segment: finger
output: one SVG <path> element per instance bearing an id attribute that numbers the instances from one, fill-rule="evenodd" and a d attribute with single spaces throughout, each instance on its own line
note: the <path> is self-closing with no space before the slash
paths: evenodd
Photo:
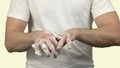
<path id="1" fill-rule="evenodd" d="M 32 46 L 34 49 L 35 50 L 35 54 L 39 56 L 43 56 L 42 53 L 42 51 L 40 49 L 40 44 L 42 44 L 44 40 L 41 39 L 41 41 L 38 37 L 38 39 L 36 39 L 34 44 Z"/>
<path id="2" fill-rule="evenodd" d="M 54 39 L 56 38 L 52 36 L 48 38 L 50 39 L 50 40 L 54 45 L 56 48 L 58 44 L 58 43 L 56 39 Z"/>
<path id="3" fill-rule="evenodd" d="M 69 32 L 67 35 L 67 40 L 66 38 L 67 43 L 68 44 L 66 44 L 69 49 L 71 49 L 71 46 L 72 42 Z"/>
<path id="4" fill-rule="evenodd" d="M 58 43 L 59 41 L 62 37 L 58 34 L 57 33 L 53 33 L 54 36 L 57 41 Z"/>
<path id="5" fill-rule="evenodd" d="M 42 43 L 41 46 L 41 48 L 47 57 L 51 56 L 50 55 L 50 52 L 46 44 L 44 43 Z"/>
<path id="6" fill-rule="evenodd" d="M 39 42 L 38 38 L 35 42 L 35 44 L 32 44 L 33 49 L 34 48 L 36 56 L 37 55 L 42 56 L 41 52 L 39 48 L 40 43 L 39 45 L 38 40 Z"/>
<path id="7" fill-rule="evenodd" d="M 49 38 L 54 45 L 57 46 L 58 43 L 56 39 L 55 34 L 54 32 L 45 31 L 45 33 L 49 33 L 47 34 L 51 35 Z"/>
<path id="8" fill-rule="evenodd" d="M 61 39 L 61 36 L 58 34 L 54 32 L 51 34 L 53 34 L 55 38 L 60 39 Z"/>
<path id="9" fill-rule="evenodd" d="M 55 50 L 55 46 L 52 44 L 50 40 L 46 40 L 46 42 L 49 48 L 52 52 L 54 54 L 54 58 L 56 58 L 58 56 L 58 52 Z"/>
<path id="10" fill-rule="evenodd" d="M 61 49 L 63 46 L 65 42 L 66 37 L 64 35 L 59 42 L 57 48 L 57 50 Z"/>

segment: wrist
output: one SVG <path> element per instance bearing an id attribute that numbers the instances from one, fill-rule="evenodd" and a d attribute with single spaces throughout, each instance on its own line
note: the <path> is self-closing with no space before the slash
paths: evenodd
<path id="1" fill-rule="evenodd" d="M 72 40 L 77 40 L 78 34 L 78 28 L 73 28 L 66 31 L 66 32 L 70 33 Z"/>
<path id="2" fill-rule="evenodd" d="M 78 28 L 75 28 L 73 32 L 74 36 L 75 36 L 75 40 L 78 40 L 79 32 L 78 34 L 79 30 Z"/>
<path id="3" fill-rule="evenodd" d="M 37 38 L 41 36 L 39 35 L 44 31 L 34 31 L 30 33 L 29 34 L 30 39 L 31 37 L 31 42 L 34 43 Z"/>

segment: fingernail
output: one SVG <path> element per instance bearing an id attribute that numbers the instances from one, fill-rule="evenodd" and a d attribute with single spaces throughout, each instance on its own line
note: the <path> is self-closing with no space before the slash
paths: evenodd
<path id="1" fill-rule="evenodd" d="M 71 46 L 68 46 L 69 49 L 71 49 Z"/>
<path id="2" fill-rule="evenodd" d="M 71 49 L 71 45 L 72 41 L 69 41 L 68 44 L 68 48 Z"/>

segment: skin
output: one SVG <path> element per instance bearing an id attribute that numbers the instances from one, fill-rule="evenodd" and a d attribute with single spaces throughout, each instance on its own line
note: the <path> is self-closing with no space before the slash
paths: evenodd
<path id="1" fill-rule="evenodd" d="M 97 47 L 102 47 L 117 46 L 115 45 L 119 46 L 120 44 L 120 29 L 119 31 L 120 27 L 120 22 L 118 17 L 116 13 L 117 12 L 111 12 L 104 14 L 100 16 L 95 19 L 95 22 L 98 27 L 99 28 L 93 29 L 86 29 L 74 28 L 64 31 L 70 33 L 71 35 L 72 40 L 76 39 L 77 40 L 81 41 L 92 46 Z M 57 46 L 58 50 L 61 49 L 62 46 L 60 45 Z M 63 38 L 65 38 L 64 36 Z"/>
<path id="2" fill-rule="evenodd" d="M 78 40 L 95 47 L 104 47 L 115 46 L 120 44 L 120 22 L 116 13 L 117 12 L 108 12 L 110 13 L 106 13 L 100 16 L 95 19 L 95 23 L 97 24 L 98 28 L 94 29 L 84 29 L 76 28 L 72 28 L 63 32 L 63 34 L 61 34 L 61 38 L 62 37 L 58 43 L 57 44 L 56 49 L 59 50 L 61 49 L 64 43 L 67 43 L 68 47 L 70 47 L 70 42 L 71 44 L 70 40 Z M 8 51 L 11 52 L 21 52 L 25 51 L 31 47 L 31 43 L 32 44 L 35 42 L 36 38 L 40 38 L 47 39 L 47 37 L 51 37 L 52 36 L 53 38 L 53 35 L 50 35 L 46 33 L 43 32 L 45 31 L 36 31 L 29 33 L 24 33 L 24 30 L 27 24 L 27 22 L 17 19 L 8 17 L 7 19 L 6 26 L 5 45 Z M 56 42 L 52 40 L 51 42 Z"/>

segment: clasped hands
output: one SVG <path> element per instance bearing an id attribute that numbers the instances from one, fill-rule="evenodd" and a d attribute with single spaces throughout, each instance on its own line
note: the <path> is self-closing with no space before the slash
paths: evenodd
<path id="1" fill-rule="evenodd" d="M 67 46 L 68 49 L 71 49 L 71 44 L 75 37 L 75 36 L 71 34 L 73 33 L 68 32 L 71 30 L 67 31 L 61 34 L 54 33 L 46 31 L 43 31 L 41 35 L 37 38 L 36 39 L 34 43 L 35 44 L 32 44 L 33 49 L 34 47 L 35 53 L 36 55 L 40 56 L 44 56 L 44 55 L 48 57 L 52 55 L 53 55 L 54 58 L 56 58 L 60 52 L 61 48 L 65 46 Z"/>

